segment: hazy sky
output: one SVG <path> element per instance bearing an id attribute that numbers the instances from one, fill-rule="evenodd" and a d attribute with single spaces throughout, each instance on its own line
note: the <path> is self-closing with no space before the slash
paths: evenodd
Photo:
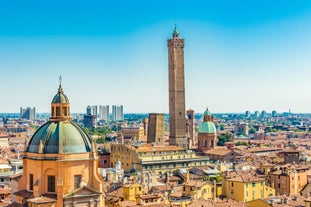
<path id="1" fill-rule="evenodd" d="M 311 0 L 231 0 L 175 1 L 171 0 L 125 1 L 106 1 L 50 0 L 27 1 L 3 0 L 0 3 L 0 75 L 1 79 L 0 96 L 0 112 L 18 112 L 20 107 L 32 106 L 37 108 L 37 112 L 49 112 L 51 100 L 57 91 L 59 75 L 63 77 L 63 88 L 71 103 L 71 112 L 85 112 L 86 105 L 115 104 L 124 104 L 124 113 L 135 112 L 168 112 L 168 82 L 167 39 L 171 37 L 176 22 L 181 37 L 185 38 L 185 63 L 186 107 L 201 113 L 208 106 L 211 112 L 239 112 L 260 110 L 284 112 L 290 110 L 294 112 L 311 112 Z"/>

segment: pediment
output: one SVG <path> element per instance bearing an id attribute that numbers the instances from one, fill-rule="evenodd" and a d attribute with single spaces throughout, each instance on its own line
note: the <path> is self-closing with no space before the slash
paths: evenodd
<path id="1" fill-rule="evenodd" d="M 86 186 L 82 186 L 82 187 L 76 189 L 65 195 L 64 196 L 63 198 L 65 199 L 77 197 L 83 197 L 94 196 L 98 196 L 102 194 L 102 193 L 92 188 Z"/>

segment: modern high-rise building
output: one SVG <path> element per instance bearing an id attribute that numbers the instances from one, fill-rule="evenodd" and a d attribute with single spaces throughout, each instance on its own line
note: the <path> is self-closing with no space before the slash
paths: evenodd
<path id="1" fill-rule="evenodd" d="M 254 117 L 259 117 L 260 113 L 258 110 L 254 112 Z"/>
<path id="2" fill-rule="evenodd" d="M 147 143 L 154 143 L 157 145 L 163 145 L 164 143 L 164 134 L 165 130 L 164 125 L 164 114 L 162 113 L 150 113 L 149 115 L 148 124 Z"/>
<path id="3" fill-rule="evenodd" d="M 20 111 L 20 118 L 31 120 L 34 120 L 36 115 L 35 111 L 35 107 L 31 108 L 32 107 L 22 108 L 21 106 Z"/>
<path id="4" fill-rule="evenodd" d="M 99 105 L 99 121 L 102 120 L 106 121 L 107 123 L 109 120 L 109 105 Z"/>
<path id="5" fill-rule="evenodd" d="M 267 113 L 264 109 L 261 113 L 260 117 L 265 118 L 267 115 Z"/>
<path id="6" fill-rule="evenodd" d="M 112 121 L 119 121 L 124 120 L 123 109 L 123 105 L 112 105 Z"/>
<path id="7" fill-rule="evenodd" d="M 98 115 L 97 105 L 91 105 L 93 106 L 89 105 L 88 105 L 86 109 L 86 114 L 89 115 L 94 115 L 97 119 Z"/>
<path id="8" fill-rule="evenodd" d="M 248 118 L 250 118 L 251 114 L 251 112 L 250 111 L 246 111 L 245 113 L 245 117 Z"/>
<path id="9" fill-rule="evenodd" d="M 277 111 L 273 110 L 272 113 L 272 117 L 276 117 L 277 115 Z"/>
<path id="10" fill-rule="evenodd" d="M 176 145 L 185 148 L 189 147 L 188 146 L 186 133 L 186 129 L 185 102 L 185 92 L 184 69 L 184 39 L 179 38 L 179 33 L 175 25 L 173 33 L 173 37 L 170 39 L 168 39 L 168 55 L 169 89 L 169 106 L 170 124 L 170 128 L 169 145 Z"/>
<path id="11" fill-rule="evenodd" d="M 91 115 L 92 113 L 92 109 L 90 105 L 88 105 L 86 109 L 86 113 L 87 115 Z"/>

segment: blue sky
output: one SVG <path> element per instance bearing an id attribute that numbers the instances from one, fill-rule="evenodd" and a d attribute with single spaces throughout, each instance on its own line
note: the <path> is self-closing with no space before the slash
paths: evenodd
<path id="1" fill-rule="evenodd" d="M 125 112 L 168 112 L 168 86 L 167 39 L 171 37 L 175 22 L 185 42 L 186 108 L 191 108 L 198 112 L 203 112 L 207 105 L 212 112 L 239 112 L 261 110 L 276 111 L 311 112 L 311 106 L 311 69 L 311 0 L 250 0 L 188 1 L 104 1 L 25 1 L 4 0 L 0 2 L 0 67 L 1 87 L 0 112 L 17 112 L 20 107 L 35 106 L 38 112 L 49 112 L 50 103 L 57 90 L 59 74 L 63 76 L 63 87 L 71 103 L 71 112 L 84 112 L 87 105 L 112 104 L 123 104 Z"/>

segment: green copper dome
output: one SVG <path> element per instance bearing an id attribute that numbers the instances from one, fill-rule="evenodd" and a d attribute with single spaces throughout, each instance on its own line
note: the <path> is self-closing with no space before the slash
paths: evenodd
<path id="1" fill-rule="evenodd" d="M 207 108 L 204 113 L 204 116 L 211 115 L 211 114 Z"/>
<path id="2" fill-rule="evenodd" d="M 197 132 L 202 133 L 216 133 L 216 128 L 213 122 L 202 122 L 202 123 L 199 128 L 199 131 Z"/>
<path id="3" fill-rule="evenodd" d="M 63 93 L 63 90 L 60 84 L 59 86 L 58 93 L 55 95 L 52 101 L 52 103 L 69 103 L 69 100 L 67 96 Z"/>
<path id="4" fill-rule="evenodd" d="M 212 118 L 211 114 L 207 108 L 204 113 L 204 116 L 202 124 L 201 124 L 198 132 L 201 133 L 216 133 L 216 128 L 213 122 L 213 116 Z"/>
<path id="5" fill-rule="evenodd" d="M 90 152 L 91 148 L 91 141 L 87 134 L 83 130 L 80 126 L 70 121 L 61 121 L 55 122 L 49 121 L 38 129 L 31 139 L 28 145 L 27 152 L 38 153 L 54 154 L 61 153 L 69 154 L 74 153 L 79 153 Z"/>

